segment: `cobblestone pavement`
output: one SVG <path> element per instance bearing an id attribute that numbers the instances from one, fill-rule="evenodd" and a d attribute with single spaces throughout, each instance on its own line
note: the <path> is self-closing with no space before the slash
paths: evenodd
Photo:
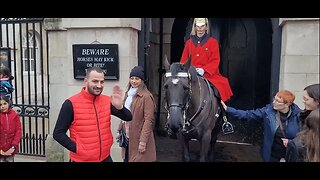
<path id="1" fill-rule="evenodd" d="M 46 158 L 45 157 L 41 157 L 31 156 L 22 155 L 16 154 L 18 155 L 15 155 L 14 161 L 17 162 L 46 162 Z"/>
<path id="2" fill-rule="evenodd" d="M 218 162 L 260 162 L 262 161 L 260 157 L 259 150 L 260 147 L 249 144 L 243 143 L 238 143 L 223 141 L 218 140 L 215 149 L 215 161 Z M 157 153 L 157 162 L 181 162 L 181 151 L 180 142 L 175 139 L 170 139 L 169 137 L 165 137 L 158 136 L 156 137 Z M 190 141 L 190 152 L 192 161 L 196 161 L 199 153 L 199 142 L 195 141 Z"/>
<path id="3" fill-rule="evenodd" d="M 243 143 L 238 143 L 232 142 L 225 140 L 221 140 L 224 138 L 220 138 L 216 143 L 215 152 L 215 161 L 218 162 L 262 162 L 259 152 L 260 146 Z M 176 139 L 172 139 L 168 137 L 156 136 L 157 162 L 181 162 L 181 151 L 180 142 Z M 15 162 L 46 162 L 46 158 L 44 157 L 30 156 L 26 156 L 17 154 L 15 157 Z M 190 141 L 190 152 L 192 161 L 196 161 L 198 157 L 199 151 L 199 146 L 197 141 Z"/>

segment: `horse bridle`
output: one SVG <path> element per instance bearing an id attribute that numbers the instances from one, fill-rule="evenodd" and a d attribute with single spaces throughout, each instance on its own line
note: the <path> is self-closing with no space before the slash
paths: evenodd
<path id="1" fill-rule="evenodd" d="M 188 129 L 187 131 L 186 129 L 186 125 L 189 126 L 190 126 L 192 121 L 198 116 L 204 107 L 207 103 L 207 102 L 204 98 L 203 100 L 201 103 L 201 104 L 196 112 L 191 118 L 187 120 L 186 117 L 186 111 L 188 110 L 192 95 L 191 75 L 190 75 L 189 71 L 187 72 L 181 72 L 177 73 L 175 77 L 180 78 L 188 78 L 189 92 L 189 98 L 185 105 L 183 104 L 168 104 L 169 108 L 174 107 L 178 107 L 182 109 L 183 113 L 183 127 L 182 131 L 185 133 L 189 133 Z M 172 76 L 171 72 L 167 72 L 165 75 L 166 78 L 171 77 L 173 77 Z M 169 111 L 165 105 L 165 109 L 166 109 L 168 113 L 168 117 L 167 118 L 170 116 Z M 199 80 L 198 79 L 199 84 L 200 92 L 201 90 L 201 84 Z"/>
<path id="2" fill-rule="evenodd" d="M 186 111 L 189 107 L 189 103 L 191 99 L 192 92 L 191 81 L 191 76 L 189 72 L 189 71 L 187 72 L 179 72 L 174 76 L 173 83 L 177 83 L 179 81 L 176 79 L 181 78 L 188 78 L 189 94 L 189 96 L 187 102 L 184 104 L 174 104 L 176 103 L 168 104 L 166 102 L 167 107 L 166 105 L 165 108 L 168 113 L 167 112 L 168 116 L 167 119 L 168 119 L 170 115 L 167 106 L 170 108 L 173 107 L 178 107 L 182 109 L 183 113 L 183 129 L 185 129 L 185 125 L 190 125 L 190 124 L 189 120 L 188 122 L 185 121 L 186 117 Z M 165 75 L 166 78 L 172 77 L 172 73 L 170 72 L 166 72 Z"/>
<path id="3" fill-rule="evenodd" d="M 180 72 L 175 75 L 173 80 L 171 81 L 175 84 L 178 82 L 178 78 L 188 78 L 189 92 L 189 97 L 186 103 L 184 104 L 179 104 L 173 103 L 168 105 L 169 108 L 174 107 L 178 107 L 184 110 L 184 112 L 187 108 L 188 110 L 190 100 L 191 100 L 192 91 L 191 86 L 191 77 L 189 72 Z M 171 77 L 172 77 L 172 76 L 171 72 L 167 72 L 165 75 L 166 78 Z M 166 109 L 167 111 L 169 110 L 167 109 Z"/>

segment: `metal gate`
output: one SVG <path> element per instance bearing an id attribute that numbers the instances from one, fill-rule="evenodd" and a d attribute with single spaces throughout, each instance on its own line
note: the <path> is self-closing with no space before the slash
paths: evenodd
<path id="1" fill-rule="evenodd" d="M 19 154 L 39 156 L 45 156 L 45 141 L 49 132 L 49 82 L 48 51 L 48 36 L 43 27 L 43 18 L 0 18 L 0 65 L 9 67 L 14 78 L 12 82 L 15 89 L 12 95 L 13 108 L 19 113 L 22 126 L 22 138 L 19 147 Z"/>

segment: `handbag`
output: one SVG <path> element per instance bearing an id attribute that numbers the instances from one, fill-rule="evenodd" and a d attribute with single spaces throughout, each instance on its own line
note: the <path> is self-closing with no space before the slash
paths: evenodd
<path id="1" fill-rule="evenodd" d="M 117 141 L 119 145 L 119 146 L 124 148 L 128 147 L 129 140 L 125 133 L 123 129 L 120 129 L 119 132 L 119 136 L 117 137 Z"/>

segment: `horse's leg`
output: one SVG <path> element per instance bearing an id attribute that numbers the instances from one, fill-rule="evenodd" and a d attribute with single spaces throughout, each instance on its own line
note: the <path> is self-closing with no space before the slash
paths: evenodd
<path id="1" fill-rule="evenodd" d="M 182 160 L 185 162 L 190 162 L 190 158 L 189 147 L 189 140 L 184 136 L 180 133 L 178 134 L 178 138 L 181 143 L 183 151 L 183 155 Z"/>
<path id="2" fill-rule="evenodd" d="M 222 118 L 218 118 L 215 126 L 211 133 L 211 140 L 210 145 L 209 156 L 208 154 L 209 158 L 209 161 L 213 162 L 215 159 L 214 155 L 215 153 L 215 146 L 217 139 L 217 137 L 219 133 L 221 130 L 221 129 L 223 122 Z"/>
<path id="3" fill-rule="evenodd" d="M 200 157 L 199 161 L 201 162 L 205 162 L 208 161 L 208 157 L 210 144 L 211 138 L 211 131 L 209 130 L 207 130 L 202 137 L 200 143 Z"/>
<path id="4" fill-rule="evenodd" d="M 189 149 L 189 140 L 185 139 L 184 138 L 184 142 L 183 145 L 184 143 L 183 148 L 183 158 L 184 162 L 190 162 L 191 161 Z"/>

